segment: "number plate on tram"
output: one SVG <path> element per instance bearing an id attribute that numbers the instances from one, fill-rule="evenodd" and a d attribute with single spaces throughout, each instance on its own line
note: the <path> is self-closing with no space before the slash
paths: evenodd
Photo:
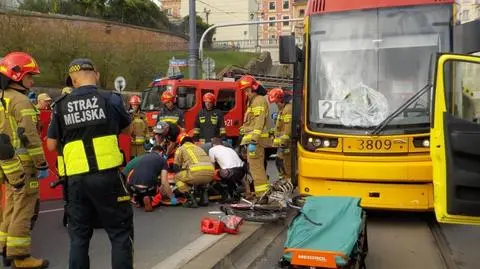
<path id="1" fill-rule="evenodd" d="M 343 152 L 353 152 L 360 153 L 365 152 L 388 153 L 395 153 L 408 152 L 408 139 L 403 139 L 395 138 L 397 139 L 377 138 L 379 139 L 371 138 L 343 138 Z"/>

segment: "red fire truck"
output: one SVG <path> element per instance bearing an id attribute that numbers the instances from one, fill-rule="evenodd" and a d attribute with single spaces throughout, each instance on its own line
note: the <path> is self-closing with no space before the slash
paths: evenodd
<path id="1" fill-rule="evenodd" d="M 160 101 L 160 97 L 163 92 L 167 90 L 172 90 L 177 96 L 176 104 L 178 108 L 182 109 L 185 114 L 185 126 L 188 131 L 193 129 L 196 116 L 203 106 L 202 97 L 205 93 L 210 92 L 214 94 L 217 98 L 216 107 L 224 113 L 224 117 L 227 137 L 232 140 L 235 145 L 238 141 L 239 129 L 243 123 L 243 117 L 246 110 L 246 105 L 247 99 L 243 92 L 237 90 L 234 81 L 202 80 L 186 80 L 181 76 L 154 80 L 142 94 L 142 101 L 141 110 L 146 113 L 149 128 L 153 128 L 156 122 L 159 109 L 162 105 Z M 270 77 L 254 75 L 267 89 L 281 86 L 285 88 L 291 88 L 292 82 L 290 79 L 284 79 L 276 77 Z M 276 106 L 270 107 L 270 114 L 268 122 L 268 126 L 273 128 L 274 124 L 274 116 L 276 112 Z"/>
<path id="2" fill-rule="evenodd" d="M 221 110 L 224 114 L 225 125 L 227 137 L 234 139 L 238 137 L 240 128 L 245 110 L 246 98 L 242 92 L 236 90 L 235 82 L 208 80 L 185 80 L 180 76 L 154 80 L 142 94 L 142 101 L 141 110 L 146 112 L 148 125 L 151 129 L 155 125 L 157 118 L 159 109 L 162 105 L 160 101 L 160 97 L 163 92 L 167 90 L 171 90 L 177 95 L 176 106 L 184 111 L 186 129 L 189 130 L 193 129 L 196 116 L 203 106 L 202 97 L 205 93 L 212 92 L 217 98 L 217 102 L 216 107 Z"/>

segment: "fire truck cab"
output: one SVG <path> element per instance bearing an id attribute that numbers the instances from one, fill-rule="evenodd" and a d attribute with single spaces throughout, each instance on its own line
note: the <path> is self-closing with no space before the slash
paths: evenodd
<path id="1" fill-rule="evenodd" d="M 148 88 L 143 91 L 141 109 L 146 115 L 149 128 L 153 128 L 156 122 L 159 110 L 163 105 L 160 100 L 161 94 L 167 90 L 172 90 L 177 96 L 175 103 L 178 108 L 184 111 L 185 123 L 185 129 L 190 130 L 194 129 L 195 120 L 198 113 L 203 108 L 202 96 L 206 93 L 211 92 L 217 97 L 216 108 L 224 113 L 225 126 L 227 137 L 235 143 L 239 135 L 239 129 L 243 122 L 243 118 L 246 107 L 246 96 L 240 91 L 237 92 L 235 82 L 229 81 L 201 80 L 186 80 L 181 77 L 172 77 L 156 80 L 151 83 Z"/>

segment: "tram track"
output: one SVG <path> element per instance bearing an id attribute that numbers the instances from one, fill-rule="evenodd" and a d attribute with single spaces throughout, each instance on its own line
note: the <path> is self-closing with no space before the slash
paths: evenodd
<path id="1" fill-rule="evenodd" d="M 446 269 L 458 269 L 457 263 L 456 263 L 449 245 L 445 235 L 443 232 L 441 227 L 433 215 L 432 216 L 428 216 L 426 221 L 429 228 L 436 243 L 442 259 Z"/>

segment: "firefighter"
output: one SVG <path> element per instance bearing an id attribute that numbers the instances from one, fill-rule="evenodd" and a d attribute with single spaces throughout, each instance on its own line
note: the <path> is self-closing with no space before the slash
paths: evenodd
<path id="1" fill-rule="evenodd" d="M 159 121 L 153 129 L 154 136 L 155 140 L 155 145 L 161 145 L 166 149 L 166 153 L 168 157 L 174 156 L 175 150 L 177 146 L 177 138 L 181 131 L 181 130 L 176 124 Z"/>
<path id="2" fill-rule="evenodd" d="M 117 136 L 121 133 L 130 134 L 129 128 L 131 119 L 124 106 L 121 96 L 115 92 L 107 92 L 99 91 L 97 86 L 99 75 L 93 62 L 88 59 L 75 59 L 69 65 L 66 82 L 67 86 L 73 86 L 74 90 L 69 94 L 64 96 L 56 102 L 48 132 L 47 146 L 49 150 L 57 150 L 63 158 L 59 159 L 58 169 L 60 174 L 66 175 L 68 228 L 70 239 L 69 269 L 90 268 L 88 250 L 95 223 L 98 219 L 109 236 L 112 247 L 112 268 L 125 269 L 133 269 L 133 213 L 129 195 L 124 180 L 119 171 L 119 167 L 123 164 L 124 157 L 119 149 Z"/>
<path id="3" fill-rule="evenodd" d="M 145 114 L 140 111 L 140 106 L 141 100 L 139 96 L 134 95 L 129 99 L 130 108 L 129 110 L 132 118 L 131 135 L 132 140 L 131 145 L 131 160 L 137 156 L 141 155 L 145 153 L 144 145 L 148 131 L 148 127 Z"/>
<path id="4" fill-rule="evenodd" d="M 151 212 L 154 207 L 158 206 L 162 198 L 161 191 L 166 194 L 169 198 L 171 205 L 176 205 L 177 201 L 170 187 L 167 176 L 167 171 L 168 167 L 166 157 L 164 154 L 164 148 L 158 145 L 153 147 L 152 151 L 142 156 L 132 166 L 130 172 L 128 172 L 127 186 L 130 190 L 133 197 L 132 198 L 137 207 L 144 205 L 143 206 L 146 212 Z"/>
<path id="5" fill-rule="evenodd" d="M 35 258 L 30 255 L 31 239 L 31 231 L 38 215 L 39 197 L 39 180 L 48 177 L 48 166 L 44 155 L 41 141 L 36 127 L 38 118 L 34 106 L 26 95 L 33 84 L 33 76 L 40 73 L 38 63 L 29 55 L 22 52 L 13 52 L 6 55 L 0 62 L 0 72 L 3 85 L 9 85 L 1 91 L 0 114 L 0 170 L 6 181 L 5 206 L 3 214 L 3 220 L 0 226 L 0 242 L 5 266 L 13 266 L 17 268 L 48 268 L 48 260 Z"/>
<path id="6" fill-rule="evenodd" d="M 212 138 L 219 138 L 224 139 L 226 134 L 225 129 L 223 115 L 222 111 L 214 107 L 216 102 L 216 96 L 212 93 L 207 93 L 203 95 L 204 108 L 198 113 L 195 123 L 194 133 L 194 137 L 195 141 L 199 141 L 203 144 L 207 143 L 211 143 Z"/>
<path id="7" fill-rule="evenodd" d="M 264 162 L 265 147 L 269 146 L 270 142 L 267 124 L 267 119 L 269 111 L 268 104 L 264 96 L 266 93 L 265 89 L 257 82 L 255 78 L 249 75 L 245 75 L 237 81 L 237 86 L 239 90 L 245 91 L 248 98 L 248 106 L 244 118 L 244 123 L 241 129 L 241 133 L 243 133 L 243 137 L 241 141 L 241 145 L 247 145 L 248 152 L 247 157 L 247 161 L 249 166 L 249 170 L 254 182 L 255 195 L 260 195 L 267 191 L 269 187 Z"/>
<path id="8" fill-rule="evenodd" d="M 183 132 L 178 135 L 177 144 L 180 145 L 175 154 L 173 169 L 176 174 L 175 177 L 175 181 L 179 191 L 185 194 L 187 200 L 184 206 L 194 208 L 198 207 L 198 205 L 204 206 L 208 205 L 208 189 L 206 185 L 212 181 L 214 174 L 214 166 L 209 157 L 203 149 L 193 143 L 193 138 L 186 133 Z M 201 194 L 200 200 L 198 204 L 194 195 L 191 191 L 191 186 L 195 184 Z"/>
<path id="9" fill-rule="evenodd" d="M 291 146 L 290 142 L 292 113 L 292 105 L 289 101 L 291 95 L 286 94 L 286 92 L 279 88 L 273 88 L 268 93 L 268 102 L 277 104 L 278 110 L 274 134 L 273 147 L 277 149 L 277 159 L 276 161 L 280 176 L 287 181 L 291 182 L 291 159 L 290 150 Z"/>
<path id="10" fill-rule="evenodd" d="M 164 105 L 161 109 L 160 107 L 159 113 L 157 119 L 157 123 L 161 121 L 162 121 L 175 124 L 179 126 L 180 127 L 184 128 L 184 116 L 183 111 L 176 107 L 174 103 L 175 101 L 175 95 L 169 90 L 167 90 L 162 93 L 161 97 L 161 101 Z"/>
<path id="11" fill-rule="evenodd" d="M 51 108 L 52 98 L 46 93 L 42 93 L 38 95 L 37 100 L 37 106 L 36 106 L 38 110 L 50 110 Z"/>

